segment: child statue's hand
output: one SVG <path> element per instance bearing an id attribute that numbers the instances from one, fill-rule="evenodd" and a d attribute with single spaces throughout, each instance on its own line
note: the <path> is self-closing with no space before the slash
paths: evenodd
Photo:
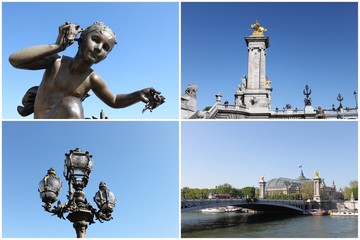
<path id="1" fill-rule="evenodd" d="M 142 112 L 143 114 L 148 108 L 150 111 L 150 112 L 157 107 L 165 102 L 165 97 L 162 96 L 161 93 L 153 88 L 146 88 L 142 90 L 141 91 L 141 101 L 145 103 L 146 103 L 145 107 Z"/>
<path id="2" fill-rule="evenodd" d="M 56 43 L 57 44 L 60 46 L 62 50 L 64 50 L 69 46 L 73 44 L 77 39 L 76 38 L 77 34 L 83 31 L 83 30 L 79 25 L 67 22 L 59 27 L 59 34 Z"/>

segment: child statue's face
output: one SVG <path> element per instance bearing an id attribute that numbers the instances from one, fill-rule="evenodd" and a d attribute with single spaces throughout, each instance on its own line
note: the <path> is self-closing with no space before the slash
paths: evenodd
<path id="1" fill-rule="evenodd" d="M 84 36 L 83 37 L 81 45 L 79 49 L 81 54 L 83 54 L 85 59 L 94 64 L 98 63 L 106 58 L 106 56 L 110 53 L 114 46 L 116 42 L 115 38 L 114 37 L 110 32 L 102 30 L 103 31 L 92 31 L 88 33 Z"/>

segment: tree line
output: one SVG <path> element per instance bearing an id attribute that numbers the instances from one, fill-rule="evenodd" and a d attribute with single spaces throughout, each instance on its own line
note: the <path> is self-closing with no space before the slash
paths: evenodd
<path id="1" fill-rule="evenodd" d="M 181 189 L 181 198 L 188 199 L 208 199 L 210 194 L 227 194 L 234 198 L 258 198 L 259 194 L 259 189 L 254 187 L 234 188 L 230 184 L 226 183 L 212 188 L 193 188 L 185 187 Z M 302 185 L 297 193 L 285 194 L 275 194 L 266 196 L 267 199 L 282 199 L 286 200 L 299 199 L 305 200 L 309 199 L 313 199 L 314 194 L 314 190 L 313 181 L 309 181 L 309 182 Z M 351 195 L 352 193 L 355 200 L 358 200 L 358 180 L 350 181 L 349 185 L 343 189 L 340 188 L 336 193 L 335 199 L 351 200 Z M 322 199 L 327 199 L 328 195 L 324 192 L 320 192 Z"/>
<path id="2" fill-rule="evenodd" d="M 245 187 L 240 189 L 232 187 L 230 184 L 226 183 L 221 185 L 220 185 L 210 189 L 208 188 L 193 188 L 185 187 L 181 189 L 181 198 L 188 199 L 208 199 L 210 194 L 227 194 L 231 196 L 229 197 L 236 198 L 244 198 L 246 197 L 251 198 L 256 197 L 257 193 L 255 187 Z"/>

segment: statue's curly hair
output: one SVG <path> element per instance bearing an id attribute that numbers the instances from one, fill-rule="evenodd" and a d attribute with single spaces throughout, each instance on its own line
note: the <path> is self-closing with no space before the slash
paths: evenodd
<path id="1" fill-rule="evenodd" d="M 79 39 L 78 41 L 79 45 L 81 41 L 88 33 L 95 31 L 101 32 L 101 33 L 105 31 L 111 34 L 113 37 L 115 41 L 115 44 L 117 44 L 116 37 L 115 31 L 114 33 L 111 28 L 107 26 L 102 22 L 96 22 L 94 23 L 82 31 Z"/>

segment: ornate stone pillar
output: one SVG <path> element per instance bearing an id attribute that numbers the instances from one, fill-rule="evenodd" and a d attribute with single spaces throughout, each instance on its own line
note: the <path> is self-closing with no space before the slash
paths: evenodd
<path id="1" fill-rule="evenodd" d="M 351 209 L 354 210 L 355 210 L 355 200 L 354 195 L 352 190 L 351 195 L 350 201 L 351 205 Z"/>
<path id="2" fill-rule="evenodd" d="M 235 105 L 238 106 L 246 107 L 250 113 L 268 113 L 271 108 L 271 93 L 272 89 L 270 86 L 270 81 L 266 75 L 266 50 L 269 46 L 269 37 L 263 35 L 267 30 L 261 26 L 257 20 L 255 23 L 251 25 L 251 28 L 255 30 L 251 36 L 245 37 L 246 42 L 248 51 L 248 70 L 245 84 L 242 83 L 235 94 Z"/>
<path id="3" fill-rule="evenodd" d="M 259 183 L 260 187 L 259 194 L 259 199 L 264 199 L 266 195 L 265 189 L 266 183 L 264 179 L 264 176 L 261 176 Z"/>
<path id="4" fill-rule="evenodd" d="M 269 85 L 270 83 L 266 75 L 266 50 L 269 46 L 269 38 L 266 36 L 250 36 L 245 38 L 248 50 L 248 63 L 247 86 L 245 91 L 244 89 L 244 103 L 248 109 L 256 109 L 256 111 L 266 111 L 270 110 L 271 106 L 271 89 Z"/>
<path id="5" fill-rule="evenodd" d="M 251 89 L 258 90 L 260 89 L 265 90 L 266 72 L 266 50 L 269 46 L 269 38 L 265 36 L 250 36 L 245 38 L 248 50 L 248 76 L 247 74 L 248 80 L 247 89 Z"/>
<path id="6" fill-rule="evenodd" d="M 320 177 L 319 176 L 319 172 L 317 171 L 315 171 L 314 178 L 313 177 L 314 185 L 314 195 L 313 200 L 316 201 L 320 202 L 321 200 L 320 192 L 321 182 L 322 181 Z"/>

